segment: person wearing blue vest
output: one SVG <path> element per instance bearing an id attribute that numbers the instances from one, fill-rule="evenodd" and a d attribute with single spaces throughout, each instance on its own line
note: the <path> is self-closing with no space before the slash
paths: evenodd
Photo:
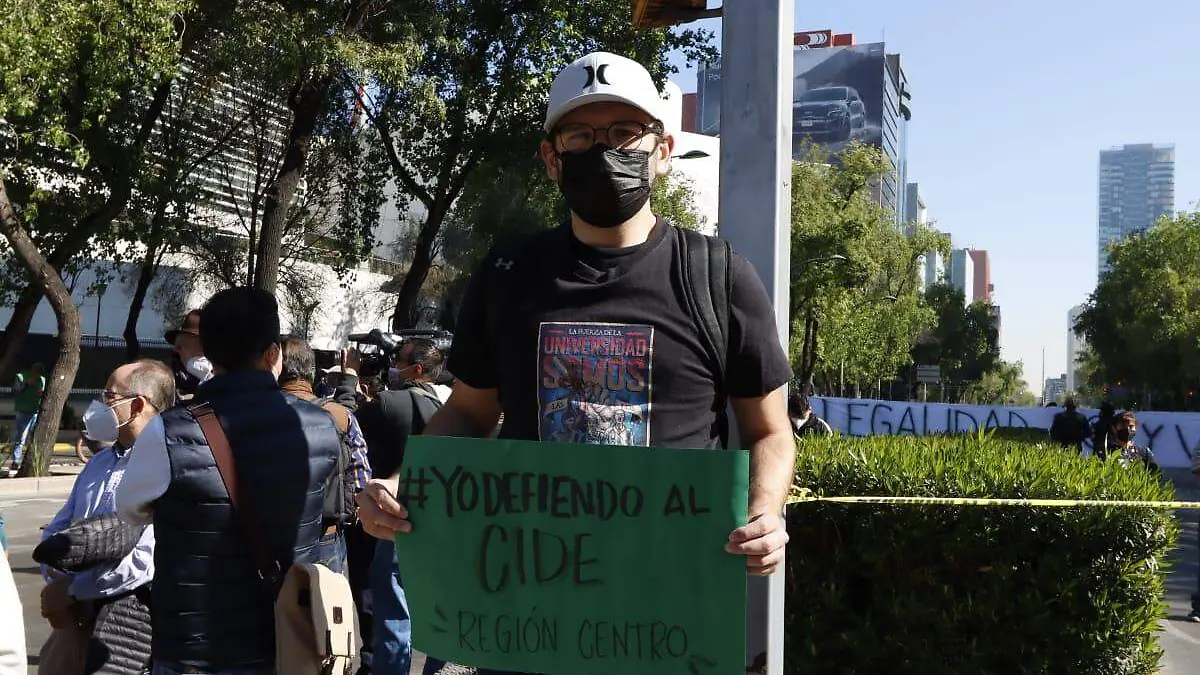
<path id="1" fill-rule="evenodd" d="M 194 399 L 163 412 L 137 441 L 116 498 L 118 512 L 127 522 L 153 522 L 156 534 L 152 653 L 153 675 L 273 675 L 275 671 L 275 601 L 285 572 L 294 563 L 318 562 L 318 542 L 321 537 L 324 488 L 342 450 L 335 420 L 320 407 L 281 390 L 277 381 L 282 369 L 278 304 L 272 295 L 254 288 L 233 288 L 215 294 L 200 312 L 202 347 L 213 368 L 213 376 L 198 386 Z M 190 409 L 204 403 L 212 408 L 228 440 L 236 468 L 238 509 L 248 509 L 259 528 L 252 543 L 234 507 L 207 440 Z M 281 570 L 276 579 L 264 579 L 255 563 L 256 548 Z"/>

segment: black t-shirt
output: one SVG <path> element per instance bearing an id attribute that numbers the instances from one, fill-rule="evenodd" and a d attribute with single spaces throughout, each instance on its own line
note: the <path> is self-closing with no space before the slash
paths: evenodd
<path id="1" fill-rule="evenodd" d="M 715 447 L 719 442 L 717 380 L 676 276 L 682 253 L 670 225 L 659 220 L 646 243 L 625 249 L 600 249 L 578 242 L 567 225 L 530 237 L 519 258 L 508 260 L 493 249 L 473 275 L 462 303 L 448 365 L 458 379 L 477 389 L 497 388 L 504 415 L 500 438 L 621 445 L 675 447 Z M 772 305 L 760 280 L 749 262 L 736 253 L 731 260 L 731 314 L 726 389 L 728 396 L 742 398 L 762 397 L 786 383 L 790 375 L 788 359 L 778 339 Z M 489 298 L 502 273 L 508 296 L 490 310 L 502 313 L 493 324 L 487 317 Z"/>

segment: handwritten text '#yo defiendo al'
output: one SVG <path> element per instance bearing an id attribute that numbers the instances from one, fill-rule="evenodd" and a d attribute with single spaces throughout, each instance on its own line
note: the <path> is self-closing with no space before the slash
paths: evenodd
<path id="1" fill-rule="evenodd" d="M 449 472 L 436 467 L 410 469 L 402 481 L 403 494 L 409 507 L 424 508 L 432 491 L 440 489 L 446 514 L 449 518 L 479 512 L 486 516 L 533 514 L 557 520 L 574 521 L 576 531 L 565 537 L 535 526 L 508 526 L 488 523 L 482 529 L 477 571 L 480 583 L 487 592 L 499 592 L 512 583 L 539 585 L 562 581 L 584 586 L 603 583 L 595 573 L 594 532 L 577 529 L 588 522 L 595 524 L 621 519 L 636 519 L 647 514 L 648 500 L 644 489 L 634 485 L 618 485 L 602 480 L 582 480 L 571 476 L 529 472 L 476 472 L 457 466 Z M 697 492 L 693 486 L 669 485 L 668 489 L 648 508 L 657 509 L 665 517 L 696 517 L 711 513 L 710 507 L 698 503 Z"/>

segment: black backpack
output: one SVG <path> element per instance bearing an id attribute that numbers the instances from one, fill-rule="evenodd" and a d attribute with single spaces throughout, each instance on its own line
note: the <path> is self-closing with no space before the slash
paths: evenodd
<path id="1" fill-rule="evenodd" d="M 340 444 L 340 451 L 335 462 L 335 467 L 326 483 L 323 513 L 324 526 L 332 525 L 347 526 L 353 524 L 356 518 L 355 487 L 353 478 L 348 472 L 351 460 L 351 451 L 347 433 L 342 431 L 339 426 L 338 433 Z M 316 398 L 311 402 L 329 412 L 325 406 L 333 401 L 333 397 Z M 347 421 L 352 412 L 343 406 L 347 415 Z"/>
<path id="2" fill-rule="evenodd" d="M 717 421 L 722 447 L 728 447 L 729 427 L 725 393 L 730 325 L 732 281 L 730 272 L 731 248 L 727 241 L 674 226 L 670 226 L 681 250 L 681 259 L 675 267 L 675 282 L 682 290 L 687 305 L 686 309 L 695 323 L 717 386 L 718 402 Z M 500 311 L 509 296 L 512 271 L 522 265 L 530 263 L 529 254 L 541 252 L 542 246 L 563 235 L 563 228 L 559 227 L 505 240 L 493 247 L 483 264 L 492 266 L 493 274 L 486 288 L 485 323 L 489 337 L 499 335 L 503 330 L 504 311 Z"/>

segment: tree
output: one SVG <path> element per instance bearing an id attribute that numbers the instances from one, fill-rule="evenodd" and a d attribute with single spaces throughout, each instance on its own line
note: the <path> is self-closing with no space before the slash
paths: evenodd
<path id="1" fill-rule="evenodd" d="M 441 232 L 472 177 L 481 166 L 496 166 L 516 155 L 528 157 L 536 150 L 548 90 L 554 73 L 574 58 L 599 48 L 622 54 L 644 63 L 660 82 L 671 69 L 667 54 L 680 49 L 691 61 L 716 56 L 707 46 L 710 34 L 689 30 L 637 30 L 631 25 L 627 0 L 598 0 L 582 3 L 566 0 L 512 0 L 506 3 L 459 0 L 433 3 L 426 0 L 412 3 L 428 23 L 422 26 L 418 65 L 403 77 L 375 68 L 370 87 L 360 88 L 367 114 L 389 158 L 393 174 L 406 200 L 419 204 L 423 214 L 414 242 L 413 256 L 398 293 L 393 325 L 396 330 L 414 325 L 425 281 L 435 262 L 434 253 Z"/>
<path id="2" fill-rule="evenodd" d="M 958 402 L 981 405 L 1011 405 L 1023 407 L 1032 407 L 1037 405 L 1037 396 L 1030 391 L 1027 383 L 1021 376 L 1024 365 L 1019 361 L 1015 363 L 1000 362 L 993 370 L 986 373 L 978 380 L 968 383 L 964 389 Z"/>
<path id="3" fill-rule="evenodd" d="M 1197 405 L 1194 394 L 1200 373 L 1200 213 L 1186 213 L 1164 219 L 1143 234 L 1132 236 L 1115 245 L 1110 252 L 1110 269 L 1102 275 L 1075 326 L 1077 334 L 1084 336 L 1097 361 L 1096 375 L 1102 385 L 1121 383 L 1122 388 L 1142 398 L 1142 405 L 1162 409 L 1194 409 Z"/>
<path id="4" fill-rule="evenodd" d="M 889 167 L 879 148 L 855 141 L 835 156 L 809 144 L 793 167 L 791 251 L 792 263 L 791 291 L 792 359 L 801 381 L 812 387 L 822 358 L 825 366 L 819 373 L 827 390 L 846 381 L 857 387 L 890 378 L 908 362 L 911 343 L 930 325 L 933 317 L 918 294 L 918 265 L 924 253 L 949 247 L 944 237 L 927 228 L 914 228 L 908 237 L 895 226 L 894 215 L 871 197 L 871 188 Z M 824 353 L 817 335 L 826 335 Z"/>
<path id="5" fill-rule="evenodd" d="M 980 382 L 988 374 L 997 372 L 1002 366 L 999 347 L 995 308 L 990 302 L 983 301 L 967 304 L 963 292 L 949 284 L 932 284 L 925 291 L 925 301 L 935 314 L 935 327 L 913 346 L 913 360 L 920 365 L 939 365 L 944 386 L 953 387 L 963 395 L 970 384 Z"/>
<path id="6" fill-rule="evenodd" d="M 18 475 L 42 475 L 46 470 L 64 406 L 78 368 L 80 328 L 79 313 L 60 274 L 63 267 L 97 230 L 109 226 L 128 201 L 134 169 L 164 95 L 162 85 L 176 71 L 180 42 L 176 22 L 189 7 L 188 3 L 169 0 L 140 0 L 133 2 L 58 0 L 2 0 L 0 12 L 6 19 L 0 30 L 0 115 L 8 128 L 8 141 L 25 150 L 44 152 L 62 172 L 44 176 L 42 180 L 95 178 L 109 190 L 99 207 L 68 228 L 58 227 L 56 237 L 40 243 L 29 233 L 28 216 L 38 219 L 37 203 L 13 202 L 3 181 L 14 172 L 29 175 L 20 155 L 0 165 L 0 229 L 32 285 L 21 295 L 24 332 L 41 296 L 48 298 L 58 323 L 59 354 L 50 375 L 30 447 Z M 11 365 L 19 348 L 15 336 L 6 330 L 3 359 Z M 54 247 L 48 256 L 43 247 Z"/>
<path id="7" fill-rule="evenodd" d="M 284 101 L 291 118 L 278 169 L 267 189 L 261 215 L 261 227 L 253 244 L 254 258 L 252 285 L 274 294 L 277 287 L 290 209 L 303 180 L 309 159 L 331 103 L 351 103 L 344 93 L 361 91 L 361 83 L 352 73 L 359 69 L 383 73 L 396 81 L 406 81 L 417 52 L 415 34 L 427 26 L 426 15 L 436 15 L 438 3 L 421 0 L 398 2 L 390 0 L 353 0 L 339 4 L 315 0 L 281 3 L 260 0 L 241 3 L 243 20 L 252 27 L 249 45 L 258 47 L 265 60 L 253 65 L 260 70 L 264 64 L 275 64 L 266 70 L 270 81 L 286 83 Z"/>

